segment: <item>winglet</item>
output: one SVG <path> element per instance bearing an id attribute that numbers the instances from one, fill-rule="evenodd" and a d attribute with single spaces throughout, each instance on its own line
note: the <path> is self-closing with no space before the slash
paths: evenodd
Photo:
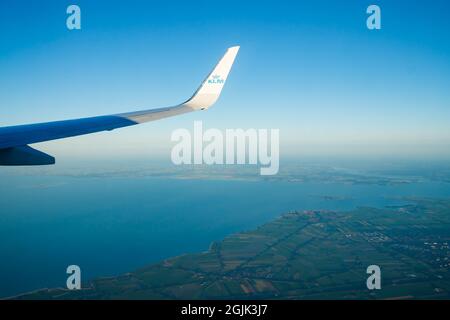
<path id="1" fill-rule="evenodd" d="M 183 104 L 195 110 L 203 109 L 207 109 L 213 105 L 218 99 L 228 76 L 235 59 L 240 47 L 239 46 L 235 46 L 229 48 L 210 74 L 208 76 L 190 99 Z"/>
<path id="2" fill-rule="evenodd" d="M 113 115 L 120 118 L 125 118 L 135 124 L 147 122 L 198 110 L 209 109 L 218 99 L 231 69 L 239 49 L 239 45 L 228 49 L 219 62 L 190 99 L 179 105 L 164 108 L 144 110 Z"/>

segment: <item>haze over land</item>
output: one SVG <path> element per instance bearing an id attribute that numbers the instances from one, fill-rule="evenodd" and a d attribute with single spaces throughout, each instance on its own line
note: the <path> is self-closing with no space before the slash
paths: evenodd
<path id="1" fill-rule="evenodd" d="M 66 278 L 65 267 L 75 263 L 82 268 L 85 287 L 90 279 L 124 274 L 178 255 L 207 251 L 212 243 L 246 230 L 256 230 L 259 226 L 272 221 L 276 224 L 279 216 L 288 212 L 317 211 L 327 229 L 344 222 L 340 219 L 347 214 L 359 221 L 358 214 L 375 221 L 379 212 L 394 220 L 383 221 L 383 230 L 392 238 L 391 245 L 420 245 L 398 235 L 395 230 L 403 221 L 396 220 L 397 209 L 384 210 L 384 206 L 406 206 L 406 210 L 412 210 L 416 203 L 404 197 L 449 199 L 450 192 L 448 163 L 423 161 L 399 161 L 367 162 L 341 161 L 317 160 L 309 163 L 302 161 L 282 162 L 278 176 L 268 178 L 260 176 L 256 167 L 215 166 L 211 167 L 176 167 L 168 163 L 133 163 L 129 166 L 100 162 L 87 165 L 76 164 L 27 170 L 16 168 L 2 172 L 0 206 L 7 209 L 0 217 L 0 253 L 2 257 L 0 287 L 2 296 L 10 296 L 39 288 L 64 286 Z M 434 220 L 425 220 L 430 224 L 422 240 L 437 234 L 432 224 Z M 429 216 L 420 205 L 412 219 Z M 248 291 L 267 296 L 275 292 L 259 292 L 250 281 Z M 338 250 L 334 243 L 324 242 L 323 250 Z M 425 247 L 421 248 L 420 261 L 431 257 Z M 367 229 L 352 229 L 355 233 L 368 232 L 373 226 Z M 376 209 L 359 211 L 358 207 L 371 207 Z M 408 264 L 400 269 L 411 271 L 412 265 Z M 341 212 L 338 219 L 333 220 L 334 212 Z M 343 251 L 336 259 L 346 259 Z M 368 244 L 361 240 L 361 251 Z M 297 295 L 311 295 L 312 291 L 304 292 Z M 303 231 L 299 230 L 298 236 L 303 238 Z M 438 209 L 436 215 L 445 214 Z M 102 291 L 101 295 L 107 296 L 108 292 Z M 330 232 L 339 237 L 343 234 Z M 427 294 L 419 291 L 418 296 Z M 351 253 L 348 259 L 355 259 Z"/>

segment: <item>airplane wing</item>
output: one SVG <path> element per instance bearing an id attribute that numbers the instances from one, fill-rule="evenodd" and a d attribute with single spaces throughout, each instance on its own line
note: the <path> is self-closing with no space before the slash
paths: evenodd
<path id="1" fill-rule="evenodd" d="M 55 163 L 54 157 L 32 148 L 27 145 L 35 143 L 88 134 L 96 132 L 111 130 L 178 115 L 194 111 L 207 109 L 213 105 L 219 97 L 240 47 L 236 46 L 228 49 L 221 59 L 190 99 L 179 105 L 169 107 L 103 116 L 25 125 L 5 127 L 0 127 L 0 165 L 46 165 Z"/>

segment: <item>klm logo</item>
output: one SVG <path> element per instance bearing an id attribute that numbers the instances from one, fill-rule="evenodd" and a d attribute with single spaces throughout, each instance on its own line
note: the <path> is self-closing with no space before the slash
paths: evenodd
<path id="1" fill-rule="evenodd" d="M 224 82 L 224 80 L 220 78 L 220 75 L 214 75 L 209 79 L 208 80 L 208 84 L 223 84 Z"/>

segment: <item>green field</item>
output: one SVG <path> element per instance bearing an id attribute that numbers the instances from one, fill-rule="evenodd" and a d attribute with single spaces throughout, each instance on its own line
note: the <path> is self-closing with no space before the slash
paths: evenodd
<path id="1" fill-rule="evenodd" d="M 128 274 L 110 278 L 98 279 L 84 285 L 84 289 L 76 291 L 60 289 L 46 289 L 16 297 L 20 299 L 226 299 L 428 299 L 450 299 L 450 200 L 410 199 L 413 204 L 405 206 L 379 209 L 373 208 L 361 208 L 348 212 L 320 211 L 293 212 L 285 214 L 274 221 L 264 225 L 253 231 L 231 235 L 220 242 L 212 244 L 208 252 L 174 257 Z M 377 265 L 381 267 L 382 290 L 368 290 L 366 286 L 367 275 L 366 268 L 370 265 Z"/>

